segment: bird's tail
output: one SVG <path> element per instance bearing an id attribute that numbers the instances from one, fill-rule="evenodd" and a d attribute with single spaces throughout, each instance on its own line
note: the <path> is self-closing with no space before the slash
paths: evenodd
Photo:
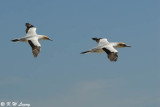
<path id="1" fill-rule="evenodd" d="M 90 51 L 83 51 L 85 52 L 81 52 L 80 54 L 84 54 L 92 52 Z"/>
<path id="2" fill-rule="evenodd" d="M 13 42 L 17 42 L 21 40 L 19 39 L 15 39 L 11 40 Z"/>

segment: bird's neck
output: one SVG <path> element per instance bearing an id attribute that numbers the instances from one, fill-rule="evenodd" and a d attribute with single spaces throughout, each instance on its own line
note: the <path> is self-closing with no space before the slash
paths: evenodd
<path id="1" fill-rule="evenodd" d="M 110 42 L 110 43 L 115 49 L 120 48 L 122 47 L 119 46 L 119 42 Z"/>
<path id="2" fill-rule="evenodd" d="M 38 39 L 39 41 L 44 40 L 44 36 L 42 35 L 38 35 Z"/>

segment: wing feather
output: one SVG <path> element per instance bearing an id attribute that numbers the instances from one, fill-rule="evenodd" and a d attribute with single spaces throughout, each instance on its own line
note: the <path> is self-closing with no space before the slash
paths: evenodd
<path id="1" fill-rule="evenodd" d="M 108 40 L 105 38 L 91 38 L 94 40 L 98 43 L 98 46 L 100 46 L 109 44 Z"/>
<path id="2" fill-rule="evenodd" d="M 98 44 L 100 40 L 101 39 L 103 38 L 92 38 L 92 40 L 95 40 Z"/>
<path id="3" fill-rule="evenodd" d="M 26 31 L 26 36 L 32 36 L 37 35 L 36 31 L 36 27 L 35 27 L 32 25 L 28 23 L 26 23 L 26 28 L 27 26 Z"/>
<path id="4" fill-rule="evenodd" d="M 32 51 L 33 55 L 35 58 L 39 55 L 40 51 L 40 45 L 38 41 L 34 40 L 28 40 L 28 42 L 32 48 Z"/>
<path id="5" fill-rule="evenodd" d="M 108 55 L 108 59 L 111 61 L 112 61 L 116 62 L 118 58 L 118 51 L 114 48 L 111 46 L 107 46 L 103 48 L 102 48 L 107 54 Z"/>

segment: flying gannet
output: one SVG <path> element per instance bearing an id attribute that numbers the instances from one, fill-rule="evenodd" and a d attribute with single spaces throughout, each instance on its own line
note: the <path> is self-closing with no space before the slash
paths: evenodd
<path id="1" fill-rule="evenodd" d="M 91 38 L 94 40 L 98 43 L 98 46 L 93 48 L 92 49 L 81 53 L 81 54 L 92 53 L 101 53 L 106 52 L 108 56 L 108 58 L 111 62 L 112 61 L 116 62 L 118 58 L 118 51 L 115 49 L 119 48 L 128 47 L 132 47 L 125 44 L 126 43 L 118 42 L 107 42 L 109 41 L 105 38 Z"/>
<path id="2" fill-rule="evenodd" d="M 44 35 L 38 35 L 36 32 L 36 27 L 35 27 L 32 25 L 28 23 L 25 24 L 27 28 L 26 29 L 26 36 L 24 37 L 11 40 L 13 42 L 28 42 L 30 45 L 32 49 L 33 56 L 36 58 L 39 54 L 40 53 L 41 43 L 40 45 L 39 41 L 44 40 L 51 40 L 52 41 L 50 38 Z"/>

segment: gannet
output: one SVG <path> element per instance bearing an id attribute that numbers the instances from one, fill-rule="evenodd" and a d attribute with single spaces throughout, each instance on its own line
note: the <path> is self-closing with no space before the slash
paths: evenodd
<path id="1" fill-rule="evenodd" d="M 30 24 L 31 23 L 26 23 L 25 26 L 27 27 L 26 30 L 26 36 L 24 37 L 11 40 L 13 42 L 24 42 L 29 43 L 32 49 L 33 56 L 36 58 L 39 54 L 40 53 L 41 43 L 40 45 L 39 41 L 44 40 L 51 40 L 52 41 L 50 38 L 44 35 L 38 35 L 36 32 L 36 27 Z"/>
<path id="2" fill-rule="evenodd" d="M 126 43 L 120 42 L 107 42 L 109 41 L 105 38 L 91 38 L 94 40 L 98 43 L 98 46 L 93 48 L 92 49 L 81 53 L 81 54 L 92 53 L 101 53 L 106 52 L 108 56 L 108 58 L 111 62 L 112 61 L 116 62 L 118 58 L 118 53 L 117 48 L 130 47 L 131 47 L 131 46 L 124 44 Z"/>

